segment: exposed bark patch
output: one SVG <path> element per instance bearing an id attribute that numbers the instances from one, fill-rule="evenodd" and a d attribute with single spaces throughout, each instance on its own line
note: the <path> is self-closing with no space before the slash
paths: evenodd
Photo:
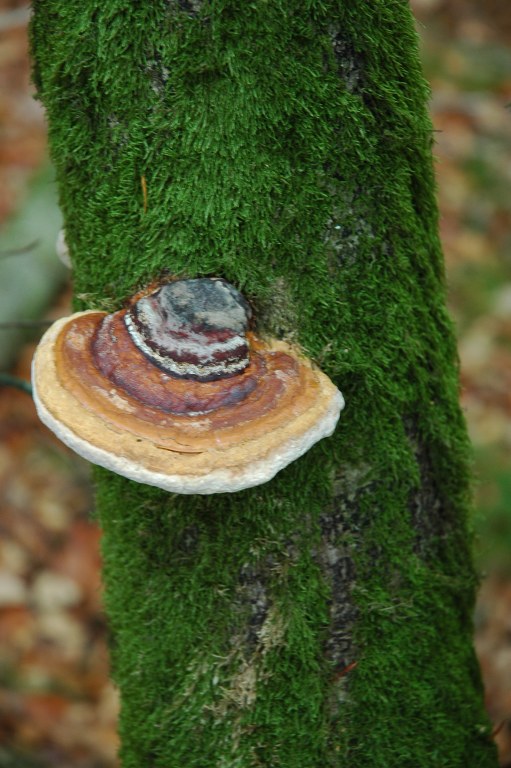
<path id="1" fill-rule="evenodd" d="M 322 543 L 316 556 L 327 583 L 331 588 L 330 609 L 330 624 L 325 641 L 325 654 L 339 674 L 356 660 L 357 650 L 354 646 L 352 632 L 354 623 L 357 617 L 357 610 L 352 598 L 352 593 L 356 580 L 356 571 L 352 553 L 357 544 L 357 539 L 363 524 L 359 507 L 360 498 L 369 489 L 368 467 L 345 467 L 334 483 L 334 495 L 331 507 L 320 516 L 320 524 Z"/>
<path id="2" fill-rule="evenodd" d="M 145 70 L 150 79 L 152 89 L 156 95 L 162 96 L 165 91 L 165 87 L 170 75 L 170 70 L 163 63 L 160 56 L 157 55 L 152 58 L 147 58 L 145 65 Z"/>
<path id="3" fill-rule="evenodd" d="M 249 653 L 253 652 L 259 640 L 259 636 L 268 614 L 271 602 L 268 592 L 269 571 L 272 565 L 271 561 L 263 565 L 244 564 L 241 568 L 236 602 L 240 610 L 248 610 L 245 633 L 242 644 Z"/>
<path id="4" fill-rule="evenodd" d="M 264 658 L 272 650 L 284 644 L 287 625 L 283 616 L 275 606 L 271 606 L 267 611 L 265 618 L 260 628 L 256 642 L 251 653 L 247 655 L 241 637 L 234 638 L 233 649 L 226 659 L 222 660 L 219 666 L 233 669 L 227 685 L 222 686 L 222 695 L 215 705 L 214 709 L 216 714 L 224 716 L 231 707 L 237 712 L 252 707 L 256 699 L 258 680 L 264 679 L 268 674 L 264 669 Z"/>
<path id="5" fill-rule="evenodd" d="M 226 658 L 220 661 L 212 681 L 216 686 L 219 679 L 224 678 L 225 682 L 219 686 L 220 695 L 209 709 L 217 719 L 231 718 L 229 730 L 231 742 L 230 750 L 233 757 L 239 755 L 240 744 L 244 736 L 251 732 L 252 727 L 244 721 L 244 714 L 254 707 L 258 693 L 258 685 L 263 681 L 268 679 L 271 673 L 265 668 L 265 657 L 271 650 L 284 644 L 287 628 L 284 618 L 275 606 L 269 606 L 264 597 L 265 605 L 257 608 L 258 621 L 260 625 L 256 640 L 253 644 L 251 652 L 247 653 L 245 639 L 240 635 L 232 638 L 232 650 Z M 228 766 L 236 764 L 229 761 Z M 255 591 L 260 595 L 260 588 Z M 263 612 L 265 617 L 261 624 Z"/>
<path id="6" fill-rule="evenodd" d="M 296 342 L 299 324 L 296 308 L 296 302 L 284 277 L 280 276 L 275 279 L 272 286 L 272 291 L 270 295 L 259 300 L 255 309 L 255 316 L 257 324 L 257 329 L 263 336 L 267 334 L 275 338 L 283 339 L 289 342 Z"/>
<path id="7" fill-rule="evenodd" d="M 244 627 L 241 631 L 237 629 L 232 640 L 232 645 L 240 650 L 246 659 L 255 653 L 261 653 L 263 649 L 268 647 L 269 637 L 274 635 L 269 630 L 274 624 L 277 609 L 271 595 L 272 585 L 284 570 L 298 560 L 301 549 L 294 537 L 284 542 L 282 551 L 278 554 L 269 553 L 260 560 L 252 563 L 245 563 L 240 568 L 234 603 L 237 614 L 241 619 L 238 625 Z M 307 521 L 303 521 L 304 527 L 308 528 Z"/>
<path id="8" fill-rule="evenodd" d="M 347 551 L 339 547 L 327 546 L 328 569 L 331 577 L 332 593 L 332 598 L 330 602 L 330 615 L 331 619 L 330 630 L 325 646 L 327 657 L 335 663 L 339 672 L 355 660 L 355 652 L 352 639 L 352 627 L 357 615 L 357 611 L 351 600 L 351 592 L 355 578 L 355 569 L 351 558 Z"/>
<path id="9" fill-rule="evenodd" d="M 361 250 L 367 251 L 368 247 L 376 247 L 381 250 L 383 244 L 376 237 L 371 221 L 371 215 L 365 202 L 366 194 L 361 189 L 356 187 L 351 192 L 346 187 L 346 182 L 342 179 L 331 169 L 327 167 L 326 172 L 330 177 L 327 182 L 332 199 L 332 207 L 330 216 L 326 222 L 323 238 L 333 273 L 337 271 L 339 267 L 348 268 L 355 264 L 360 258 Z"/>
<path id="10" fill-rule="evenodd" d="M 168 4 L 172 7 L 175 7 L 191 16 L 197 16 L 199 13 L 203 5 L 203 0 L 170 0 Z"/>
<path id="11" fill-rule="evenodd" d="M 351 42 L 344 37 L 342 30 L 332 26 L 329 30 L 332 48 L 337 66 L 339 76 L 344 83 L 348 92 L 353 93 L 360 93 L 363 81 L 363 68 L 361 60 L 356 54 Z"/>
<path id="12" fill-rule="evenodd" d="M 370 239 L 376 239 L 371 227 L 364 218 L 349 219 L 352 210 L 348 209 L 346 212 L 334 211 L 332 216 L 327 222 L 325 233 L 325 242 L 330 252 L 334 254 L 338 266 L 348 267 L 354 264 L 359 256 L 361 244 Z"/>
<path id="13" fill-rule="evenodd" d="M 231 629 L 230 648 L 225 657 L 218 660 L 213 673 L 213 683 L 218 690 L 214 704 L 209 708 L 217 720 L 229 719 L 230 749 L 233 757 L 239 754 L 240 743 L 251 730 L 250 724 L 245 721 L 245 713 L 255 706 L 260 684 L 268 680 L 272 673 L 266 661 L 267 655 L 272 651 L 285 645 L 288 627 L 287 619 L 272 596 L 271 591 L 280 570 L 298 558 L 299 549 L 294 540 L 285 541 L 279 555 L 270 553 L 258 560 L 245 563 L 240 568 L 233 604 L 234 613 L 237 617 L 236 626 Z"/>
<path id="14" fill-rule="evenodd" d="M 416 460 L 420 477 L 420 485 L 411 495 L 409 501 L 413 527 L 416 533 L 414 548 L 415 553 L 423 559 L 430 559 L 438 548 L 435 544 L 445 537 L 448 531 L 448 517 L 434 479 L 435 475 L 428 449 L 421 435 L 415 418 L 406 418 L 405 423 L 405 431 Z"/>

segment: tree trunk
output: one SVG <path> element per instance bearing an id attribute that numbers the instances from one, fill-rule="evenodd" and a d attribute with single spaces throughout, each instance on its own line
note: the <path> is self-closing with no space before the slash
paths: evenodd
<path id="1" fill-rule="evenodd" d="M 48 113 L 51 146 L 73 264 L 77 308 L 118 308 L 126 297 L 162 274 L 223 277 L 241 289 L 254 306 L 260 331 L 297 341 L 343 391 L 347 404 L 336 433 L 260 487 L 232 494 L 179 497 L 97 470 L 97 504 L 103 532 L 105 599 L 112 630 L 112 672 L 122 694 L 121 755 L 123 768 L 206 768 L 449 767 L 484 768 L 496 765 L 470 634 L 475 582 L 467 526 L 469 487 L 467 436 L 458 404 L 457 360 L 451 324 L 447 316 L 431 157 L 433 136 L 425 105 L 429 94 L 421 74 L 414 26 L 406 0 L 287 0 L 244 2 L 229 0 L 159 0 L 138 3 L 109 0 L 36 0 L 32 28 L 36 86 Z"/>

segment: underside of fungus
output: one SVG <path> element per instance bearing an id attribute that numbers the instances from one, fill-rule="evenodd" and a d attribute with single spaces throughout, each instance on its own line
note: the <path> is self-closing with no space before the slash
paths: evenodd
<path id="1" fill-rule="evenodd" d="M 131 479 L 177 493 L 202 494 L 236 491 L 266 482 L 323 437 L 332 434 L 343 406 L 342 395 L 326 376 L 294 348 L 282 341 L 259 339 L 248 330 L 251 309 L 241 294 L 224 280 L 205 278 L 170 282 L 112 315 L 92 311 L 77 313 L 54 323 L 40 342 L 33 361 L 34 398 L 40 419 L 66 444 L 87 459 Z"/>

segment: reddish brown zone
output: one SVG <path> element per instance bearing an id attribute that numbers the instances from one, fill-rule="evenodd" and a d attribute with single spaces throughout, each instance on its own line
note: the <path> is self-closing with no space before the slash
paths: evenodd
<path id="1" fill-rule="evenodd" d="M 124 358 L 122 365 L 141 376 L 140 398 L 131 395 L 100 371 L 92 353 L 92 344 L 98 328 L 107 316 L 101 313 L 90 313 L 71 320 L 63 329 L 57 341 L 56 357 L 59 376 L 66 388 L 73 392 L 78 401 L 91 410 L 102 414 L 102 418 L 142 434 L 164 423 L 166 431 L 172 426 L 177 435 L 185 436 L 189 431 L 191 422 L 189 414 L 195 412 L 188 404 L 191 398 L 209 399 L 210 404 L 215 403 L 216 410 L 211 410 L 206 415 L 193 417 L 193 422 L 198 425 L 206 419 L 208 430 L 235 430 L 238 435 L 247 429 L 252 435 L 261 430 L 266 431 L 281 423 L 281 410 L 300 410 L 305 391 L 314 385 L 301 380 L 306 370 L 292 356 L 280 351 L 269 351 L 263 343 L 250 334 L 251 364 L 237 379 L 200 383 L 171 378 L 149 363 L 133 344 L 122 321 L 119 325 L 123 335 L 114 338 L 109 362 L 111 372 L 115 370 L 117 358 Z M 116 404 L 115 393 L 127 399 L 130 405 L 130 411 L 125 411 Z M 240 398 L 238 384 L 246 380 L 253 391 Z M 237 402 L 224 406 L 226 391 Z M 173 411 L 183 403 L 187 403 L 187 411 Z M 194 443 L 202 442 L 194 429 L 193 434 Z M 173 421 L 165 421 L 164 412 L 170 415 Z M 108 394 L 106 398 L 99 395 L 100 390 Z M 206 443 L 211 439 L 204 436 Z"/>
<path id="2" fill-rule="evenodd" d="M 264 374 L 265 366 L 264 359 L 257 355 L 251 371 L 240 374 L 236 377 L 203 383 L 180 379 L 162 371 L 159 367 L 151 362 L 134 344 L 123 321 L 124 311 L 105 317 L 95 331 L 91 346 L 92 358 L 99 371 L 117 386 L 141 402 L 173 414 L 186 414 L 192 412 L 206 412 L 237 404 L 256 388 L 258 379 Z"/>
<path id="3" fill-rule="evenodd" d="M 283 351 L 270 349 L 253 335 L 249 334 L 252 361 L 258 360 L 257 368 L 254 362 L 238 378 L 253 377 L 256 382 L 255 389 L 234 405 L 218 408 L 205 414 L 175 413 L 152 403 L 152 396 L 140 401 L 117 386 L 98 369 L 92 355 L 91 347 L 96 330 L 106 316 L 102 313 L 88 313 L 69 320 L 56 339 L 55 359 L 58 377 L 62 386 L 86 409 L 97 415 L 98 423 L 109 422 L 121 430 L 130 432 L 158 444 L 179 444 L 181 451 L 201 452 L 220 445 L 224 447 L 248 439 L 252 440 L 282 426 L 290 418 L 307 410 L 318 386 L 318 382 L 309 367 L 301 365 L 298 359 Z M 229 386 L 229 382 L 196 383 L 172 378 L 153 367 L 154 374 L 162 391 L 166 390 L 170 403 L 177 393 L 196 391 L 215 393 Z M 137 349 L 129 341 L 132 350 Z"/>

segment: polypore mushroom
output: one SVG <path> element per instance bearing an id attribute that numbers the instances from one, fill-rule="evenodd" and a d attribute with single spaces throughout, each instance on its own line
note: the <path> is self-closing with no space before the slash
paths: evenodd
<path id="1" fill-rule="evenodd" d="M 44 335 L 35 354 L 33 365 L 34 398 L 40 419 L 66 444 L 87 459 L 131 479 L 181 494 L 232 492 L 266 482 L 323 437 L 332 434 L 344 403 L 341 394 L 328 377 L 285 341 L 258 339 L 249 329 L 251 310 L 243 296 L 227 282 L 213 277 L 172 281 L 132 302 L 129 307 L 109 315 L 98 311 L 80 312 L 56 322 Z"/>

